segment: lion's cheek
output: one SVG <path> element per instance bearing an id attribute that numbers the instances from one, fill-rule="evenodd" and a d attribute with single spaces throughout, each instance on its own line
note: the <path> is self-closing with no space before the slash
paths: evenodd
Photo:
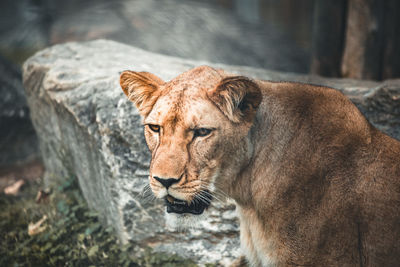
<path id="1" fill-rule="evenodd" d="M 144 132 L 146 143 L 150 151 L 153 151 L 157 145 L 158 141 L 158 136 L 154 136 L 156 135 L 149 133 L 146 129 Z"/>
<path id="2" fill-rule="evenodd" d="M 196 168 L 198 171 L 198 176 L 200 180 L 204 181 L 203 183 L 208 190 L 213 191 L 217 188 L 221 187 L 221 175 L 224 176 L 226 175 L 224 168 L 229 168 L 232 161 L 232 155 L 234 158 L 234 154 L 226 150 L 225 146 L 226 146 L 225 142 L 217 142 L 213 143 L 209 143 L 208 146 L 203 146 L 196 156 L 199 160 L 196 164 Z M 218 138 L 227 141 L 223 137 Z"/>
<path id="3" fill-rule="evenodd" d="M 208 160 L 207 165 L 208 168 L 211 169 L 216 169 L 219 165 L 219 160 L 215 159 L 210 159 L 212 160 Z"/>

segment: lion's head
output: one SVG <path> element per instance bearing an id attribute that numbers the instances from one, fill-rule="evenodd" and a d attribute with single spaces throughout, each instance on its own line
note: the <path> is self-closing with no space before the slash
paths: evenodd
<path id="1" fill-rule="evenodd" d="M 121 74 L 120 83 L 124 92 L 131 101 L 135 103 L 143 118 L 144 129 L 146 141 L 152 155 L 149 179 L 152 191 L 157 198 L 165 199 L 168 214 L 183 220 L 203 213 L 213 199 L 218 199 L 217 192 L 221 190 L 229 195 L 236 182 L 239 173 L 248 164 L 253 152 L 253 148 L 249 134 L 257 108 L 261 101 L 261 93 L 257 84 L 246 77 L 238 76 L 229 76 L 218 70 L 203 66 L 188 71 L 166 83 L 151 73 L 126 71 Z"/>

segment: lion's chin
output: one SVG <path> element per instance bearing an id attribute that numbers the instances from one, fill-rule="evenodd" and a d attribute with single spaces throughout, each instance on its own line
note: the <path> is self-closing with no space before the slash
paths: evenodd
<path id="1" fill-rule="evenodd" d="M 173 231 L 180 231 L 192 229 L 200 229 L 204 227 L 200 224 L 207 216 L 207 211 L 206 211 L 199 215 L 197 215 L 186 213 L 181 214 L 175 213 L 171 213 L 165 212 L 166 224 L 169 229 Z"/>
<path id="2" fill-rule="evenodd" d="M 198 229 L 202 228 L 200 224 L 206 216 L 207 210 L 211 204 L 212 198 L 211 194 L 207 191 L 203 191 L 198 194 L 202 197 L 196 200 L 189 203 L 183 200 L 177 199 L 171 196 L 172 195 L 167 195 L 164 200 L 165 200 L 166 212 L 165 214 L 167 227 L 174 230 Z"/>

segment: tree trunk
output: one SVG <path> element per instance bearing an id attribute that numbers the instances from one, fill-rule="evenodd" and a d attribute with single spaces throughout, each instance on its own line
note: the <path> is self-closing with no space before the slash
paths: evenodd
<path id="1" fill-rule="evenodd" d="M 382 78 L 382 64 L 383 46 L 385 26 L 384 19 L 385 1 L 377 0 L 350 0 L 348 3 L 347 25 L 344 52 L 342 63 L 342 76 L 345 77 L 361 79 L 374 79 L 378 80 Z"/>
<path id="2" fill-rule="evenodd" d="M 400 15 L 400 0 L 395 0 L 315 0 L 314 13 L 313 36 L 311 66 L 311 73 L 333 77 L 346 77 L 351 78 L 380 80 L 400 77 Z"/>

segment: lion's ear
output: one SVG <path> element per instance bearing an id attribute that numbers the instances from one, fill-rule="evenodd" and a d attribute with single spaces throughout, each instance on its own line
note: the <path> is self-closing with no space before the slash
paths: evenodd
<path id="1" fill-rule="evenodd" d="M 160 79 L 155 75 L 145 72 L 124 71 L 120 76 L 120 85 L 123 91 L 130 101 L 134 102 L 139 111 L 143 116 L 147 116 L 150 111 L 157 100 L 160 93 L 159 87 L 165 82 Z"/>
<path id="2" fill-rule="evenodd" d="M 208 96 L 229 119 L 236 123 L 243 121 L 252 121 L 259 105 L 261 103 L 262 97 L 261 91 L 258 85 L 247 77 L 241 76 L 235 76 L 222 79 L 220 83 L 213 89 L 208 92 Z"/>

